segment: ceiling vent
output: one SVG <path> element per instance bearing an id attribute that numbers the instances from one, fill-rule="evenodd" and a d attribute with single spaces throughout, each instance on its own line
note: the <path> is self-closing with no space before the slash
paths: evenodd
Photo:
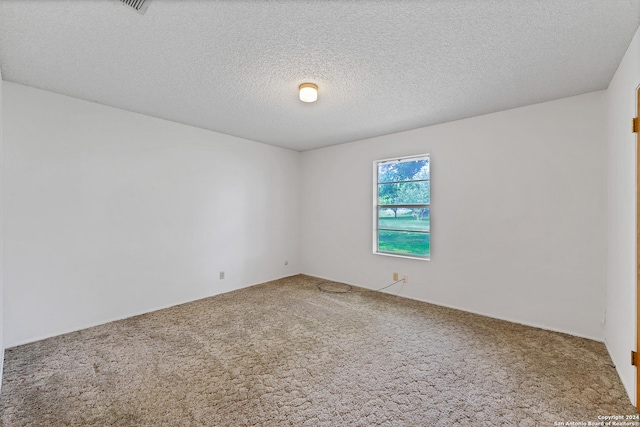
<path id="1" fill-rule="evenodd" d="M 138 12 L 138 13 L 143 14 L 145 13 L 151 0 L 121 0 L 119 1 L 125 5 L 129 6 Z"/>

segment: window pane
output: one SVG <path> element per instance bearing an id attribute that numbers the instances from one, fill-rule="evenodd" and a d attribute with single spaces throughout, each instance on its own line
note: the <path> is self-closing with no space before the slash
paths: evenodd
<path id="1" fill-rule="evenodd" d="M 430 255 L 430 234 L 424 233 L 401 232 L 378 230 L 378 251 L 383 252 L 402 255 L 409 255 L 427 257 Z"/>
<path id="2" fill-rule="evenodd" d="M 383 229 L 388 229 L 408 231 L 430 231 L 430 209 L 428 208 L 409 209 L 403 208 L 378 208 L 378 228 Z"/>
<path id="3" fill-rule="evenodd" d="M 429 158 L 412 161 L 400 162 L 386 162 L 378 164 L 378 182 L 383 183 L 387 182 L 408 181 L 422 179 L 430 179 L 429 162 Z"/>
<path id="4" fill-rule="evenodd" d="M 390 184 L 378 184 L 378 205 L 401 204 L 430 204 L 430 181 L 421 181 L 419 182 L 406 182 Z"/>

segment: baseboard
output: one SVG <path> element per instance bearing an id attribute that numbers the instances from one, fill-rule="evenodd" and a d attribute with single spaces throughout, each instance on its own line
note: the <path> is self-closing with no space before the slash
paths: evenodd
<path id="1" fill-rule="evenodd" d="M 165 309 L 182 305 L 208 298 L 247 288 L 272 281 L 294 276 L 300 274 L 300 273 L 290 275 L 242 286 L 223 292 L 216 293 L 188 300 L 184 300 L 174 303 L 124 315 L 106 319 L 85 325 L 81 327 L 72 328 L 59 332 L 30 338 L 13 343 L 7 345 L 6 349 L 8 349 L 55 337 L 91 328 L 113 322 L 127 319 L 141 315 Z"/>
<path id="2" fill-rule="evenodd" d="M 412 297 L 400 294 L 396 294 L 392 291 L 379 291 L 381 292 L 397 296 L 438 306 L 461 311 L 486 317 L 535 328 L 564 334 L 599 342 L 604 343 L 604 338 L 594 337 L 547 326 L 530 322 L 521 321 L 473 310 L 471 310 L 431 300 Z M 375 291 L 375 290 L 362 285 L 324 277 L 302 273 L 303 274 L 311 277 L 343 283 Z"/>
<path id="3" fill-rule="evenodd" d="M 2 391 L 3 367 L 4 365 L 4 349 L 0 348 L 0 395 Z"/>
<path id="4" fill-rule="evenodd" d="M 607 341 L 605 337 L 604 343 L 608 353 L 615 367 L 616 372 L 627 393 L 627 396 L 630 402 L 634 406 L 636 406 L 636 402 L 634 400 L 635 394 L 634 383 L 628 387 L 624 381 L 620 372 L 618 366 L 621 366 L 621 363 L 617 363 L 620 361 L 616 361 L 613 356 L 613 353 L 610 349 Z"/>

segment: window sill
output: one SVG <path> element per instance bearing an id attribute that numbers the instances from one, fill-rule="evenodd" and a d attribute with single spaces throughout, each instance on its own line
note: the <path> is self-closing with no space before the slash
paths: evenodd
<path id="1" fill-rule="evenodd" d="M 381 252 L 374 251 L 372 254 L 392 257 L 401 258 L 411 259 L 423 261 L 430 261 L 430 256 L 428 257 L 422 257 L 407 255 L 396 254 Z"/>

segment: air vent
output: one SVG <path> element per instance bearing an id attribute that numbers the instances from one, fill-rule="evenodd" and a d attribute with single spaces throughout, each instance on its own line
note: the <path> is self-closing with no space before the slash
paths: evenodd
<path id="1" fill-rule="evenodd" d="M 138 12 L 138 13 L 143 14 L 145 13 L 151 0 L 121 0 L 119 1 L 125 5 L 129 6 Z"/>

